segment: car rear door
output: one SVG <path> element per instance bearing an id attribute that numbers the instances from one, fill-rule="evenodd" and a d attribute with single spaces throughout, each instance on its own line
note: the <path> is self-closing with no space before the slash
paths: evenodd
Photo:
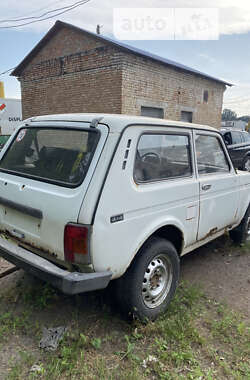
<path id="1" fill-rule="evenodd" d="M 211 132 L 197 131 L 194 135 L 197 166 L 197 173 L 199 181 L 200 191 L 200 213 L 197 240 L 203 239 L 218 232 L 231 225 L 235 222 L 237 206 L 239 201 L 238 182 L 237 176 L 226 151 L 221 137 L 219 134 Z"/>
<path id="2" fill-rule="evenodd" d="M 12 139 L 10 145 L 4 150 L 0 164 L 0 230 L 5 232 L 22 242 L 50 254 L 59 259 L 64 259 L 64 228 L 67 223 L 77 223 L 80 208 L 108 134 L 108 127 L 103 125 L 96 128 L 90 128 L 88 123 L 66 123 L 53 121 L 46 123 L 32 123 L 32 127 L 22 127 Z"/>

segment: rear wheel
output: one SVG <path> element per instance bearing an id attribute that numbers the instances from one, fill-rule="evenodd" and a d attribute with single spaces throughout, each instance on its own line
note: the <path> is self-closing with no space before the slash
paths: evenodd
<path id="1" fill-rule="evenodd" d="M 243 162 L 242 166 L 243 170 L 248 171 L 250 171 L 250 156 L 247 156 L 243 161 Z"/>
<path id="2" fill-rule="evenodd" d="M 235 243 L 240 244 L 244 243 L 249 237 L 250 239 L 250 206 L 249 206 L 246 212 L 244 217 L 241 222 L 239 226 L 229 232 L 229 234 L 231 238 Z"/>
<path id="3" fill-rule="evenodd" d="M 179 264 L 179 257 L 173 244 L 166 240 L 161 238 L 153 237 L 146 242 L 125 274 L 117 283 L 117 295 L 121 308 L 126 314 L 138 318 L 143 321 L 156 319 L 158 315 L 166 310 L 169 303 L 173 297 L 178 284 L 180 267 Z"/>

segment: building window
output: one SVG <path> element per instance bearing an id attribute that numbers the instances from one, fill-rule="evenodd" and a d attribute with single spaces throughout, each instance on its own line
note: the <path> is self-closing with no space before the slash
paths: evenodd
<path id="1" fill-rule="evenodd" d="M 193 114 L 192 112 L 182 111 L 181 112 L 181 121 L 186 122 L 192 123 L 193 118 Z"/>
<path id="2" fill-rule="evenodd" d="M 203 95 L 203 101 L 204 103 L 208 103 L 208 90 L 204 90 Z"/>
<path id="3" fill-rule="evenodd" d="M 141 109 L 141 116 L 143 116 L 157 118 L 163 119 L 164 117 L 164 112 L 163 108 L 151 107 L 142 106 Z"/>

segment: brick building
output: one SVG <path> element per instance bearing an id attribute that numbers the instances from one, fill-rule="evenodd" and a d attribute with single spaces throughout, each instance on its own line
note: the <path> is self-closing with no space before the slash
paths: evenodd
<path id="1" fill-rule="evenodd" d="M 23 118 L 38 115 L 57 113 L 92 112 L 117 113 L 154 116 L 175 120 L 182 120 L 211 125 L 216 127 L 220 127 L 223 96 L 226 86 L 230 84 L 183 65 L 160 57 L 96 34 L 84 30 L 58 20 L 45 36 L 24 59 L 11 74 L 17 77 L 21 83 Z"/>

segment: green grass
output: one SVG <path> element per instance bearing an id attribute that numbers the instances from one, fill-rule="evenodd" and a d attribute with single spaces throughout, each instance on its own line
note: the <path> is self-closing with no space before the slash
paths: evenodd
<path id="1" fill-rule="evenodd" d="M 29 312 L 25 311 L 23 311 L 19 313 L 7 312 L 0 314 L 0 344 L 5 342 L 8 341 L 8 338 L 10 334 L 15 334 L 20 332 L 21 330 L 24 334 L 25 333 L 27 332 L 27 328 L 30 322 L 30 317 Z"/>
<path id="2" fill-rule="evenodd" d="M 225 306 L 210 300 L 196 288 L 181 284 L 167 312 L 156 321 L 143 325 L 135 321 L 131 325 L 125 321 L 107 305 L 103 304 L 102 294 L 90 295 L 85 299 L 76 301 L 61 295 L 48 286 L 43 286 L 39 283 L 35 288 L 26 289 L 17 303 L 10 295 L 0 300 L 0 307 L 5 301 L 5 308 L 0 308 L 0 343 L 5 344 L 17 334 L 21 343 L 23 337 L 28 336 L 37 347 L 43 326 L 51 323 L 50 327 L 63 324 L 69 328 L 57 351 L 53 353 L 47 353 L 43 351 L 33 352 L 32 348 L 24 344 L 24 353 L 15 360 L 9 363 L 9 371 L 5 379 L 83 379 L 164 379 L 179 380 L 250 379 L 250 330 L 240 315 L 233 312 Z M 15 306 L 6 312 L 6 299 L 11 306 L 11 299 Z M 39 372 L 30 372 L 32 365 L 38 365 Z M 86 310 L 89 301 L 91 308 Z"/>

